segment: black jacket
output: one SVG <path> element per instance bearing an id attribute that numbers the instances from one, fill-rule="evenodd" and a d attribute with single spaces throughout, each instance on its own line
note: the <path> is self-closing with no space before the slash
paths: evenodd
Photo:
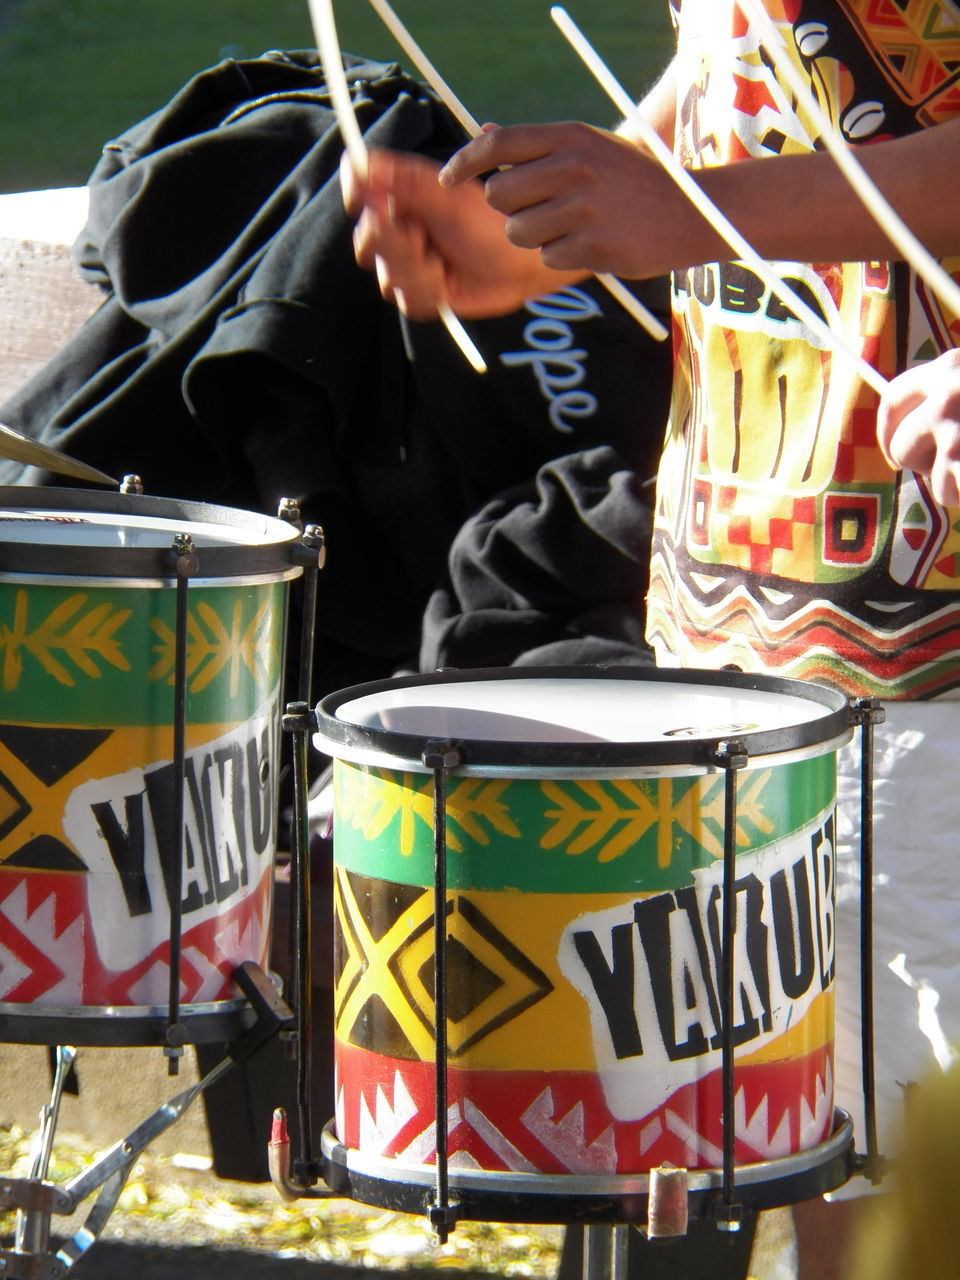
<path id="1" fill-rule="evenodd" d="M 668 356 L 595 284 L 506 318 L 469 324 L 492 372 L 476 376 L 439 324 L 409 324 L 381 299 L 374 279 L 355 265 L 337 178 L 341 142 L 317 57 L 311 50 L 222 63 L 194 77 L 164 108 L 106 145 L 90 180 L 90 220 L 74 250 L 83 272 L 105 288 L 104 303 L 73 340 L 0 410 L 1 420 L 115 475 L 136 471 L 151 493 L 272 511 L 281 497 L 295 497 L 326 532 L 330 556 L 321 578 L 318 667 L 320 691 L 415 664 L 424 606 L 445 573 L 446 552 L 463 521 L 498 492 L 532 477 L 541 465 L 559 455 L 607 444 L 644 473 L 652 466 L 665 416 Z M 354 99 L 369 144 L 445 157 L 464 140 L 459 127 L 428 90 L 392 65 L 347 58 Z M 46 483 L 56 478 L 2 462 L 0 483 Z M 646 291 L 647 303 L 666 310 L 666 289 L 660 284 Z"/>

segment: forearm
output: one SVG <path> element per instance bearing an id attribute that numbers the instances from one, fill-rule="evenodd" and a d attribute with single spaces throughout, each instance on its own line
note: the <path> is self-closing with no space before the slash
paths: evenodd
<path id="1" fill-rule="evenodd" d="M 900 257 L 899 252 L 875 222 L 828 152 L 755 159 L 695 173 L 700 186 L 747 240 L 764 258 L 813 262 L 873 260 Z M 857 149 L 857 158 L 903 220 L 929 251 L 938 256 L 960 252 L 960 221 L 956 212 L 960 198 L 960 119 L 901 138 Z M 686 265 L 731 255 L 719 237 L 700 224 L 701 243 L 689 246 Z"/>
<path id="2" fill-rule="evenodd" d="M 659 79 L 638 105 L 638 111 L 666 145 L 672 148 L 674 141 L 676 106 L 676 66 L 675 61 L 669 64 Z M 620 135 L 634 142 L 639 142 L 639 134 L 635 124 L 630 118 L 621 122 L 615 131 Z"/>

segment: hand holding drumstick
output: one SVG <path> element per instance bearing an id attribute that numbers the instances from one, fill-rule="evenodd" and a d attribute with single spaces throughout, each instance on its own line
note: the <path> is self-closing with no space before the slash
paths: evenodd
<path id="1" fill-rule="evenodd" d="M 945 506 L 960 506 L 960 349 L 953 349 L 927 364 L 916 366 L 892 380 L 881 398 L 877 428 L 880 445 L 892 467 L 908 469 L 928 477 L 934 498 Z"/>
<path id="2" fill-rule="evenodd" d="M 504 217 L 487 203 L 480 183 L 468 183 L 449 191 L 438 183 L 440 164 L 418 154 L 370 151 L 366 176 L 360 176 L 347 162 L 341 165 L 341 183 L 346 211 L 358 219 L 353 239 L 359 265 L 376 272 L 382 293 L 414 321 L 435 316 L 438 299 L 445 299 L 464 318 L 505 314 L 520 307 L 526 299 L 584 278 L 586 271 L 560 273 L 546 268 L 537 252 L 512 245 L 504 234 Z"/>

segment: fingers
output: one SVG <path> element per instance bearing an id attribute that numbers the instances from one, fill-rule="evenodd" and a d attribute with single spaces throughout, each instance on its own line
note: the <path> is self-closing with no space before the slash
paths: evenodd
<path id="1" fill-rule="evenodd" d="M 588 127 L 576 124 L 500 126 L 484 126 L 483 132 L 453 155 L 439 172 L 439 181 L 442 186 L 452 187 L 502 168 L 525 165 L 573 145 L 582 132 L 586 132 Z"/>
<path id="2" fill-rule="evenodd" d="M 430 319 L 436 316 L 438 299 L 445 297 L 444 267 L 437 254 L 431 249 L 422 218 L 439 192 L 436 162 L 415 154 L 370 151 L 366 178 L 359 178 L 345 153 L 340 165 L 340 181 L 345 210 L 356 219 L 353 235 L 354 253 L 359 266 L 376 274 L 381 294 L 413 319 Z"/>
<path id="3" fill-rule="evenodd" d="M 393 218 L 384 218 L 368 207 L 361 216 L 354 231 L 355 254 L 360 265 L 375 272 L 381 293 L 385 299 L 395 303 L 403 313 L 413 320 L 427 320 L 436 317 L 438 302 L 446 296 L 445 268 L 439 255 L 433 251 L 420 225 L 415 222 L 401 222 Z"/>
<path id="4" fill-rule="evenodd" d="M 878 410 L 877 435 L 882 450 L 891 467 L 910 470 L 926 476 L 935 500 L 947 506 L 956 506 L 960 501 L 960 350 L 954 350 L 929 363 L 914 368 L 894 379 L 887 388 Z"/>

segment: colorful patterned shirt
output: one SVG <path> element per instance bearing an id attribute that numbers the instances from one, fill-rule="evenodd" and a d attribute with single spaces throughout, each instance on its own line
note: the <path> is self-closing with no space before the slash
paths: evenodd
<path id="1" fill-rule="evenodd" d="M 894 699 L 960 695 L 960 511 L 939 507 L 922 477 L 890 471 L 875 441 L 877 394 L 862 382 L 852 362 L 835 353 L 741 262 L 709 264 L 674 274 L 675 386 L 660 475 L 648 607 L 648 636 L 663 664 L 716 668 L 733 667 L 819 681 L 852 694 Z M 942 0 L 767 0 L 766 8 L 827 111 L 850 143 L 870 143 L 938 123 L 960 112 L 960 4 Z M 808 114 L 779 82 L 756 31 L 731 0 L 673 0 L 678 36 L 677 154 L 693 168 L 821 148 Z M 774 264 L 812 307 L 885 377 L 960 343 L 960 325 L 904 264 Z M 829 218 L 829 210 L 810 207 L 810 218 Z"/>

